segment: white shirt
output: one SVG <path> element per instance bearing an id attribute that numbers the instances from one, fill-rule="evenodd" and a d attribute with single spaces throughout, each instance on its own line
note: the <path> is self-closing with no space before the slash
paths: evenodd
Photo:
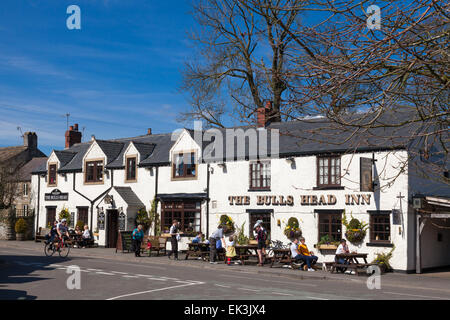
<path id="1" fill-rule="evenodd" d="M 88 229 L 84 230 L 82 237 L 86 239 L 89 238 L 90 238 L 90 233 Z"/>
<path id="2" fill-rule="evenodd" d="M 337 249 L 335 254 L 343 254 L 347 253 L 342 244 L 340 244 Z M 348 247 L 347 248 L 348 250 Z"/>
<path id="3" fill-rule="evenodd" d="M 291 252 L 291 256 L 292 258 L 296 257 L 299 253 L 298 252 L 298 245 L 294 243 L 293 242 L 290 248 Z"/>

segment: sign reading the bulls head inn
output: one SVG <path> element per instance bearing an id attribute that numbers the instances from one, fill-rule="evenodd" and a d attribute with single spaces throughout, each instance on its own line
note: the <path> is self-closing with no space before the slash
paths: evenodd
<path id="1" fill-rule="evenodd" d="M 330 194 L 328 195 L 301 195 L 299 198 L 300 205 L 305 206 L 309 205 L 313 206 L 328 205 L 334 205 L 338 202 L 336 196 Z M 256 205 L 267 205 L 294 206 L 294 197 L 290 195 L 286 196 L 278 195 L 258 195 L 256 198 Z M 345 205 L 370 205 L 371 194 L 345 194 Z M 251 201 L 250 196 L 229 196 L 228 199 L 230 205 L 250 205 Z"/>
<path id="2" fill-rule="evenodd" d="M 50 193 L 46 193 L 45 196 L 45 201 L 67 201 L 68 199 L 68 193 L 62 193 L 59 189 L 55 189 Z"/>

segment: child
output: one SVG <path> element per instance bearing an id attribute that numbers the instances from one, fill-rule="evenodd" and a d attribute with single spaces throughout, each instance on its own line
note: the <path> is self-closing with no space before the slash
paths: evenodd
<path id="1" fill-rule="evenodd" d="M 231 265 L 231 260 L 236 256 L 236 252 L 234 239 L 233 236 L 230 236 L 229 239 L 229 243 L 227 247 L 226 253 L 227 261 L 227 265 Z"/>

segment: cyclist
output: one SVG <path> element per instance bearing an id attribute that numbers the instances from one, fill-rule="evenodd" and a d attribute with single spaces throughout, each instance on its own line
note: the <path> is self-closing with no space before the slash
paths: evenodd
<path id="1" fill-rule="evenodd" d="M 53 242 L 57 234 L 57 229 L 58 221 L 55 220 L 53 225 L 49 233 L 45 236 L 47 240 L 46 241 L 47 244 Z"/>
<path id="2" fill-rule="evenodd" d="M 63 236 L 67 236 L 65 237 L 70 238 L 68 230 L 67 223 L 66 219 L 62 219 L 61 222 L 57 228 L 58 235 L 60 239 L 63 239 Z"/>

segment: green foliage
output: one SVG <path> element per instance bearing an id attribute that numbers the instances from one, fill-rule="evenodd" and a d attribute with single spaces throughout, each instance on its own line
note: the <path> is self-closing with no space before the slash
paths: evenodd
<path id="1" fill-rule="evenodd" d="M 68 220 L 67 221 L 67 225 L 70 225 L 71 221 L 71 216 L 69 211 L 68 208 L 64 207 L 63 207 L 59 213 L 59 220 L 64 219 Z"/>
<path id="2" fill-rule="evenodd" d="M 220 218 L 220 224 L 224 226 L 224 232 L 227 233 L 234 233 L 235 231 L 235 226 L 233 220 L 227 215 L 222 215 Z"/>
<path id="3" fill-rule="evenodd" d="M 246 235 L 245 237 L 244 229 L 245 221 L 240 228 L 238 226 L 236 229 L 237 235 L 236 240 L 237 244 L 241 245 L 245 245 L 249 243 L 249 239 Z"/>
<path id="4" fill-rule="evenodd" d="M 149 227 L 153 226 L 155 236 L 160 236 L 161 234 L 160 216 L 159 215 L 157 212 L 157 202 L 155 198 L 154 198 L 151 204 L 151 208 L 149 212 Z"/>
<path id="5" fill-rule="evenodd" d="M 84 228 L 84 222 L 82 220 L 78 220 L 76 223 L 76 227 L 77 227 L 81 230 L 85 229 Z"/>
<path id="6" fill-rule="evenodd" d="M 302 233 L 302 232 L 299 226 L 299 222 L 297 218 L 293 217 L 292 217 L 288 219 L 288 222 L 284 230 L 284 233 L 286 237 L 292 241 L 293 239 L 301 237 Z"/>
<path id="7" fill-rule="evenodd" d="M 23 218 L 19 218 L 15 224 L 15 232 L 18 233 L 25 233 L 27 230 L 28 226 L 26 222 Z"/>
<path id="8" fill-rule="evenodd" d="M 10 225 L 13 225 L 16 221 L 16 217 L 14 211 L 10 208 L 6 209 L 0 209 L 0 222 Z"/>
<path id="9" fill-rule="evenodd" d="M 319 243 L 318 241 L 317 245 L 334 245 L 338 246 L 340 244 L 339 241 L 334 241 L 330 239 L 329 235 L 326 235 L 321 237 Z"/>
<path id="10" fill-rule="evenodd" d="M 149 228 L 150 224 L 150 220 L 148 212 L 144 209 L 146 208 L 140 208 L 137 214 L 136 221 L 135 219 L 136 225 L 142 224 L 141 225 L 143 226 L 144 230 L 147 230 Z"/>
<path id="11" fill-rule="evenodd" d="M 342 224 L 346 227 L 346 231 L 345 235 L 346 237 L 349 241 L 350 242 L 354 244 L 359 243 L 364 240 L 368 227 L 368 223 L 366 223 L 362 222 L 355 218 L 354 219 L 351 213 L 351 219 L 349 223 L 346 216 L 345 211 L 344 212 L 342 222 Z"/>
<path id="12" fill-rule="evenodd" d="M 377 253 L 377 254 L 375 258 L 372 262 L 373 263 L 375 263 L 379 265 L 383 265 L 387 268 L 385 269 L 388 270 L 392 269 L 392 268 L 389 262 L 392 257 L 393 253 L 394 249 L 395 251 L 395 246 L 393 246 L 393 248 L 387 253 Z"/>

